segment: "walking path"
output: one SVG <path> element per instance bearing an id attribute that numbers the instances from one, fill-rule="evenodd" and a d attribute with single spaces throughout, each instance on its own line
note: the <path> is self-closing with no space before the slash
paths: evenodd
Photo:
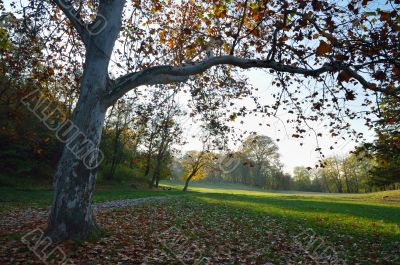
<path id="1" fill-rule="evenodd" d="M 94 211 L 98 211 L 109 210 L 116 208 L 131 206 L 146 202 L 148 201 L 165 199 L 174 196 L 149 196 L 151 197 L 146 197 L 133 199 L 129 199 L 117 200 L 95 203 L 93 207 Z"/>

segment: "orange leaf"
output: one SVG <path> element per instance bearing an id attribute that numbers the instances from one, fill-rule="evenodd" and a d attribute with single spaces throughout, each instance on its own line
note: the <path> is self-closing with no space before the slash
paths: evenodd
<path id="1" fill-rule="evenodd" d="M 258 13 L 254 13 L 253 15 L 253 19 L 257 21 L 261 20 L 260 19 L 260 17 Z"/>

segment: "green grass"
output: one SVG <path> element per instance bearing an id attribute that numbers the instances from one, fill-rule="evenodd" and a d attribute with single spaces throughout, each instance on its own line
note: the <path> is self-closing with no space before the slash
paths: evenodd
<path id="1" fill-rule="evenodd" d="M 365 201 L 387 203 L 393 202 L 396 203 L 400 203 L 400 190 L 389 191 L 369 193 L 352 194 L 342 193 L 327 193 L 313 192 L 291 191 L 272 191 L 244 185 L 241 184 L 219 183 L 200 182 L 190 182 L 188 190 L 191 191 L 206 193 L 215 193 L 234 194 L 243 195 L 276 196 L 280 197 L 283 196 L 293 196 L 299 198 L 304 197 L 309 198 L 326 199 L 330 199 L 352 201 Z M 178 181 L 162 181 L 161 186 L 174 188 L 179 190 L 183 188 L 183 183 Z M 392 196 L 395 198 L 383 199 L 383 196 Z"/>

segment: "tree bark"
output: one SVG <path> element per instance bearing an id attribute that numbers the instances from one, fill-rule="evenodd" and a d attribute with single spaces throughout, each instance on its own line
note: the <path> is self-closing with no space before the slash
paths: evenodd
<path id="1" fill-rule="evenodd" d="M 80 95 L 70 121 L 64 122 L 62 128 L 57 131 L 59 138 L 64 133 L 64 139 L 65 146 L 57 166 L 53 184 L 54 192 L 46 233 L 55 241 L 70 239 L 84 239 L 93 233 L 97 233 L 99 229 L 94 219 L 92 207 L 92 194 L 94 189 L 99 156 L 103 154 L 98 152 L 105 116 L 107 109 L 113 102 L 109 100 L 108 93 L 109 86 L 108 67 L 113 49 L 121 27 L 122 12 L 125 0 L 115 0 L 113 1 L 101 1 L 96 21 L 102 18 L 106 20 L 101 32 L 93 34 L 93 28 L 85 29 L 69 11 L 65 12 L 80 35 L 85 44 L 86 50 L 84 69 L 80 87 Z M 63 8 L 59 1 L 54 2 Z"/>
<path id="2" fill-rule="evenodd" d="M 80 134 L 72 140 L 74 132 L 67 134 L 68 140 L 58 163 L 54 179 L 53 188 L 54 188 L 53 199 L 48 225 L 48 233 L 54 240 L 73 239 L 78 239 L 87 237 L 90 233 L 99 231 L 93 216 L 91 204 L 97 170 L 97 161 L 98 157 L 97 149 L 100 142 L 103 124 L 107 107 L 97 100 L 90 100 L 83 95 L 79 100 L 75 110 L 70 124 L 72 128 L 79 128 Z M 94 150 L 91 165 L 83 158 L 70 150 L 83 150 L 78 153 L 83 154 Z M 92 143 L 92 145 L 87 145 L 87 143 Z"/>
<path id="3" fill-rule="evenodd" d="M 186 192 L 190 181 L 195 174 L 195 171 L 194 173 L 192 172 L 186 180 L 185 183 L 184 187 L 182 191 L 185 192 Z"/>
<path id="4" fill-rule="evenodd" d="M 154 134 L 153 131 L 150 136 L 149 145 L 146 160 L 146 165 L 144 175 L 144 177 L 147 177 L 149 173 L 151 164 L 152 150 Z M 149 181 L 149 186 L 151 189 L 150 183 Z"/>
<path id="5" fill-rule="evenodd" d="M 158 185 L 158 182 L 160 174 L 161 164 L 161 159 L 162 158 L 158 157 L 157 158 L 156 166 L 154 170 L 153 175 L 151 182 L 151 186 L 150 188 L 156 187 L 157 189 Z"/>
<path id="6" fill-rule="evenodd" d="M 153 188 L 155 185 L 156 180 L 158 171 L 158 168 L 160 163 L 158 159 L 157 160 L 156 167 L 154 168 L 153 175 L 150 182 L 149 183 L 149 188 Z"/>

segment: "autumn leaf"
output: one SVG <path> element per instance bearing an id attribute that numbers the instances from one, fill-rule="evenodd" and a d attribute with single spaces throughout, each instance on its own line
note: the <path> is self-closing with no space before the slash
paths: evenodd
<path id="1" fill-rule="evenodd" d="M 364 6 L 365 7 L 368 3 L 369 2 L 371 1 L 369 0 L 363 0 L 362 2 L 362 6 Z"/>
<path id="2" fill-rule="evenodd" d="M 338 81 L 343 82 L 348 82 L 351 78 L 352 76 L 349 72 L 345 71 L 341 71 L 338 76 L 337 79 Z"/>
<path id="3" fill-rule="evenodd" d="M 380 19 L 383 21 L 390 19 L 390 13 L 386 12 L 382 12 L 384 11 L 380 12 L 380 17 L 381 15 Z"/>
<path id="4" fill-rule="evenodd" d="M 257 21 L 261 20 L 260 19 L 259 13 L 254 13 L 253 15 L 253 19 Z"/>
<path id="5" fill-rule="evenodd" d="M 397 67 L 396 65 L 394 66 L 393 67 L 393 73 L 396 75 L 400 75 L 400 67 Z"/>
<path id="6" fill-rule="evenodd" d="M 377 71 L 377 72 L 373 74 L 373 77 L 377 79 L 378 80 L 384 80 L 386 78 L 386 74 L 382 71 Z"/>
<path id="7" fill-rule="evenodd" d="M 351 101 L 355 99 L 355 95 L 353 91 L 346 91 L 345 97 L 347 101 L 348 100 Z"/>
<path id="8" fill-rule="evenodd" d="M 322 56 L 326 54 L 331 52 L 332 50 L 332 46 L 324 41 L 322 40 L 321 39 L 320 44 L 316 50 L 316 54 L 319 56 Z"/>
<path id="9" fill-rule="evenodd" d="M 367 85 L 369 86 L 368 87 L 373 90 L 377 88 L 377 85 L 375 83 L 371 83 Z"/>
<path id="10" fill-rule="evenodd" d="M 285 35 L 281 37 L 280 40 L 281 41 L 285 42 L 286 41 L 289 39 L 287 35 Z"/>
<path id="11" fill-rule="evenodd" d="M 318 102 L 313 104 L 313 108 L 315 108 L 317 110 L 321 110 L 322 104 L 321 102 Z"/>

